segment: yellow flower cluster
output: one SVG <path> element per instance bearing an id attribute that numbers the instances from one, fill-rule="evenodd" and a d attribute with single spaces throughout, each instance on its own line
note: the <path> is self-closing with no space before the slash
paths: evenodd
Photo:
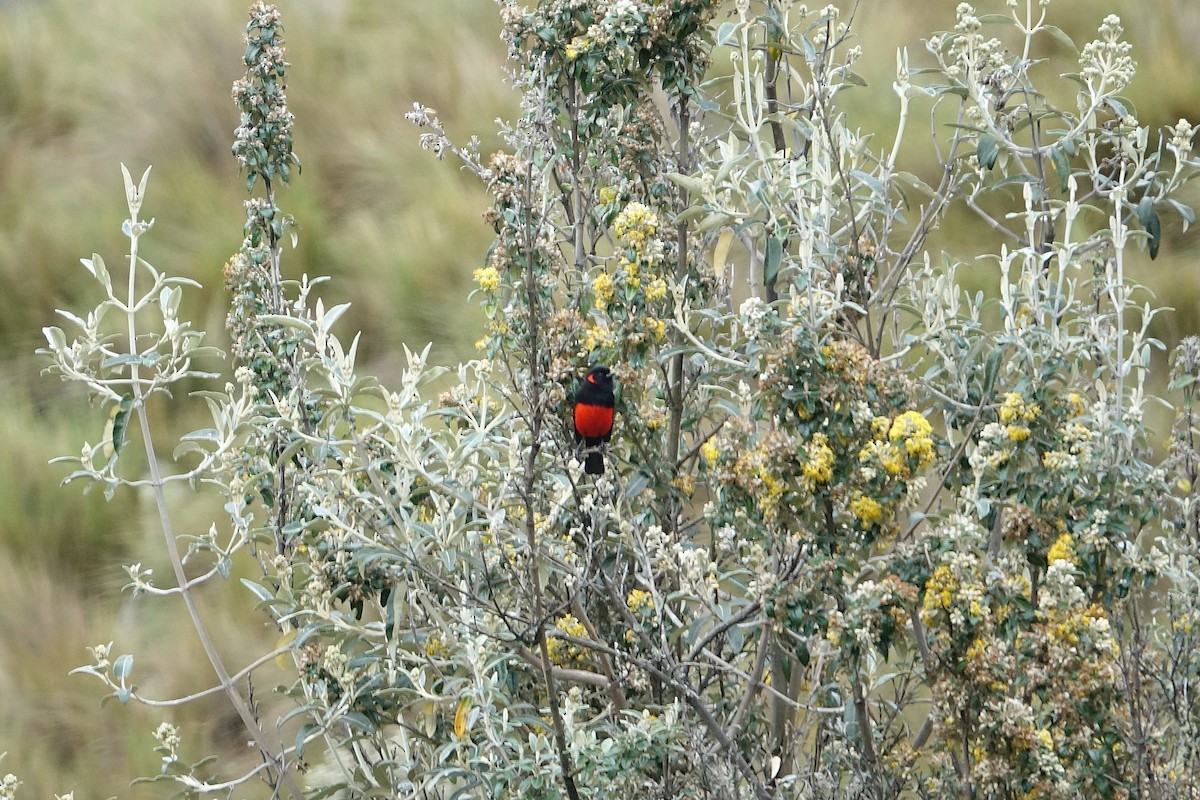
<path id="1" fill-rule="evenodd" d="M 575 645 L 565 642 L 557 637 L 551 636 L 547 639 L 547 648 L 551 661 L 562 666 L 577 660 L 582 654 L 582 649 Z M 556 621 L 555 626 L 566 635 L 582 638 L 586 637 L 587 633 L 585 626 L 572 615 L 568 614 L 561 617 Z"/>
<path id="2" fill-rule="evenodd" d="M 427 637 L 423 647 L 425 654 L 431 658 L 439 658 L 448 655 L 450 650 L 449 646 L 443 634 L 439 631 L 434 633 Z"/>
<path id="3" fill-rule="evenodd" d="M 828 437 L 823 433 L 818 432 L 814 434 L 804 449 L 806 459 L 802 466 L 803 475 L 816 484 L 828 483 L 832 476 L 832 469 L 834 462 L 834 454 L 828 443 Z"/>
<path id="4" fill-rule="evenodd" d="M 893 442 L 899 442 L 903 440 L 905 452 L 911 457 L 917 458 L 920 466 L 927 466 L 934 459 L 934 445 L 932 437 L 932 427 L 924 415 L 916 411 L 907 411 L 897 416 L 892 423 L 888 435 L 889 440 Z"/>
<path id="5" fill-rule="evenodd" d="M 720 454 L 718 446 L 713 439 L 709 439 L 700 447 L 700 453 L 705 462 L 709 466 L 713 466 L 717 461 Z"/>
<path id="6" fill-rule="evenodd" d="M 667 283 L 661 278 L 657 278 L 645 287 L 645 297 L 648 302 L 653 302 L 665 298 L 667 294 Z"/>
<path id="7" fill-rule="evenodd" d="M 566 45 L 565 52 L 567 60 L 573 61 L 590 50 L 593 44 L 593 40 L 586 36 L 581 37 L 575 37 L 571 42 Z"/>
<path id="8" fill-rule="evenodd" d="M 592 285 L 592 290 L 596 305 L 601 309 L 606 308 L 613 298 L 615 293 L 615 286 L 612 276 L 605 272 L 601 272 L 594 279 Z"/>
<path id="9" fill-rule="evenodd" d="M 1049 549 L 1047 557 L 1048 564 L 1052 564 L 1058 561 L 1067 561 L 1074 564 L 1077 563 L 1073 539 L 1068 533 L 1062 533 Z"/>
<path id="10" fill-rule="evenodd" d="M 636 615 L 640 615 L 644 612 L 648 614 L 652 612 L 654 608 L 654 602 L 653 597 L 650 592 L 640 589 L 633 589 L 629 593 L 626 599 L 626 605 L 630 612 Z"/>
<path id="11" fill-rule="evenodd" d="M 613 343 L 613 337 L 611 331 L 607 328 L 596 325 L 590 325 L 584 332 L 583 350 L 591 352 L 604 347 L 611 347 Z"/>
<path id="12" fill-rule="evenodd" d="M 1000 422 L 1006 426 L 1005 430 L 1009 439 L 1015 442 L 1020 442 L 1029 438 L 1031 432 L 1027 424 L 1037 419 L 1042 414 L 1039 404 L 1026 402 L 1022 394 L 1017 392 L 1010 392 L 1005 394 L 1004 400 L 999 411 Z"/>
<path id="13" fill-rule="evenodd" d="M 1067 400 L 1071 407 L 1073 413 L 1077 416 L 1083 416 L 1087 411 L 1087 407 L 1085 399 L 1078 393 L 1073 392 L 1068 394 Z"/>
<path id="14" fill-rule="evenodd" d="M 1012 424 L 1008 424 L 1005 429 L 1007 435 L 1009 439 L 1015 442 L 1021 442 L 1027 440 L 1031 434 L 1030 428 L 1024 425 Z"/>
<path id="15" fill-rule="evenodd" d="M 1103 639 L 1099 644 L 1115 654 L 1117 650 L 1117 642 L 1111 637 L 1109 621 L 1103 608 L 1093 603 L 1085 609 L 1064 612 L 1056 611 L 1047 615 L 1049 636 L 1052 641 L 1068 647 L 1076 647 L 1080 642 L 1080 634 L 1086 633 L 1096 639 Z"/>
<path id="16" fill-rule="evenodd" d="M 494 293 L 498 290 L 500 283 L 500 274 L 497 268 L 493 266 L 488 266 L 474 270 L 473 277 L 483 291 L 490 293 Z"/>
<path id="17" fill-rule="evenodd" d="M 649 240 L 655 236 L 659 223 L 657 215 L 647 206 L 639 202 L 632 202 L 623 209 L 613 222 L 613 232 L 617 239 L 625 246 L 630 247 L 639 253 L 644 250 Z"/>
<path id="18" fill-rule="evenodd" d="M 874 460 L 890 476 L 907 476 L 912 468 L 910 459 L 916 459 L 918 468 L 928 465 L 936 457 L 931 425 L 921 412 L 905 411 L 893 420 L 885 416 L 877 416 L 872 419 L 871 428 L 874 439 L 861 448 L 858 455 L 859 461 L 865 464 Z"/>
<path id="19" fill-rule="evenodd" d="M 864 528 L 870 528 L 882 520 L 883 514 L 883 509 L 880 503 L 871 497 L 864 495 L 860 495 L 849 503 L 849 509 L 860 521 Z"/>
<path id="20" fill-rule="evenodd" d="M 776 519 L 785 488 L 784 484 L 773 475 L 764 467 L 758 474 L 758 478 L 765 490 L 765 495 L 761 497 L 761 503 L 765 519 Z"/>
<path id="21" fill-rule="evenodd" d="M 943 564 L 936 568 L 926 583 L 922 617 L 925 619 L 938 609 L 949 610 L 953 604 L 954 596 L 959 587 L 959 582 L 949 567 Z"/>

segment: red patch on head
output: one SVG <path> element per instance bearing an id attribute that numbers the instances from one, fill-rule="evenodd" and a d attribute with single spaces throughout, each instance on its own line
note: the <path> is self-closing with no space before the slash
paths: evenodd
<path id="1" fill-rule="evenodd" d="M 586 380 L 590 383 L 595 384 L 596 382 L 596 378 L 594 373 L 590 373 L 586 376 Z"/>

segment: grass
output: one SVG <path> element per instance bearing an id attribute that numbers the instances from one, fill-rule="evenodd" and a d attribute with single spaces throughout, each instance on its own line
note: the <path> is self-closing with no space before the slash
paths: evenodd
<path id="1" fill-rule="evenodd" d="M 149 733 L 164 717 L 183 724 L 187 756 L 245 750 L 221 700 L 163 715 L 142 709 L 99 707 L 99 687 L 67 672 L 87 659 L 85 646 L 116 639 L 119 652 L 136 652 L 139 682 L 157 697 L 192 692 L 213 682 L 179 611 L 162 602 L 120 597 L 121 562 L 159 562 L 157 534 L 142 498 L 121 494 L 111 504 L 74 486 L 59 488 L 63 471 L 46 460 L 100 438 L 103 421 L 82 396 L 40 376 L 32 354 L 56 307 L 81 309 L 95 301 L 77 258 L 97 251 L 115 265 L 125 251 L 119 161 L 136 173 L 154 163 L 146 212 L 159 221 L 145 241 L 147 258 L 161 269 L 201 281 L 207 290 L 191 294 L 183 310 L 224 344 L 221 266 L 241 241 L 243 187 L 228 149 L 236 119 L 228 88 L 239 70 L 245 1 L 219 0 L 181 5 L 142 0 L 113 4 L 49 0 L 0 5 L 0 279 L 6 288 L 0 330 L 5 412 L 0 421 L 0 636 L 0 750 L 11 753 L 0 770 L 18 772 L 25 797 L 50 796 L 74 787 L 96 796 L 160 796 L 156 788 L 125 789 L 130 776 L 157 771 Z M 437 109 L 456 139 L 479 133 L 485 153 L 497 147 L 492 120 L 514 114 L 516 98 L 502 82 L 503 49 L 491 0 L 393 0 L 353 3 L 307 0 L 284 7 L 293 70 L 289 90 L 303 172 L 281 197 L 300 224 L 300 247 L 284 256 L 288 274 L 333 274 L 327 297 L 355 304 L 344 329 L 364 331 L 362 355 L 386 382 L 402 367 L 399 343 L 435 341 L 435 360 L 465 357 L 480 333 L 480 315 L 464 300 L 491 238 L 479 218 L 487 202 L 483 189 L 449 163 L 438 163 L 417 147 L 417 133 L 402 117 L 416 99 Z M 1086 42 L 1108 8 L 1125 18 L 1142 72 L 1132 91 L 1143 121 L 1156 126 L 1200 115 L 1199 6 L 1189 0 L 1107 2 L 1055 0 L 1050 10 L 1078 43 Z M 863 0 L 859 23 L 869 89 L 847 95 L 847 111 L 886 140 L 895 46 L 906 43 L 915 63 L 922 58 L 921 35 L 953 25 L 953 1 L 910 4 Z M 1156 332 L 1169 344 L 1199 327 L 1200 293 L 1178 219 L 1167 217 L 1162 255 L 1137 275 L 1180 311 L 1163 318 Z M 246 598 L 235 582 L 203 598 L 234 664 L 274 643 L 274 632 L 246 618 Z M 962 253 L 981 231 L 956 217 L 938 245 Z M 220 509 L 183 496 L 182 521 L 206 527 Z M 182 433 L 203 421 L 161 413 L 163 425 Z M 927 145 L 912 152 L 929 171 L 933 164 Z"/>

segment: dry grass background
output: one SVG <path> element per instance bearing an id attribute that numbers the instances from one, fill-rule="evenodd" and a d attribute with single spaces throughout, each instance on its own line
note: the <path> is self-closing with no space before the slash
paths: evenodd
<path id="1" fill-rule="evenodd" d="M 125 247 L 119 161 L 135 172 L 154 164 L 145 213 L 158 218 L 144 254 L 156 267 L 206 284 L 184 309 L 223 344 L 220 267 L 241 241 L 243 187 L 228 149 L 236 119 L 228 88 L 239 72 L 244 0 L 90 2 L 86 0 L 10 0 L 0 5 L 0 397 L 0 652 L 0 752 L 10 752 L 0 770 L 19 772 L 25 797 L 48 797 L 75 787 L 79 797 L 160 797 L 160 788 L 128 787 L 129 777 L 158 769 L 149 733 L 164 718 L 183 724 L 186 756 L 244 750 L 236 721 L 220 701 L 166 713 L 99 704 L 98 686 L 67 672 L 87 659 L 86 645 L 117 639 L 117 651 L 137 653 L 135 676 L 144 692 L 163 697 L 207 687 L 212 679 L 178 607 L 119 595 L 123 563 L 142 562 L 166 573 L 147 502 L 125 492 L 109 504 L 98 494 L 57 486 L 63 472 L 46 461 L 101 437 L 102 421 L 78 392 L 38 375 L 40 364 L 31 356 L 56 308 L 88 308 L 94 300 L 77 259 L 94 251 L 117 263 Z M 436 108 L 457 139 L 478 132 L 485 152 L 495 147 L 494 118 L 511 115 L 516 99 L 503 84 L 495 6 L 488 0 L 284 0 L 283 7 L 293 69 L 289 90 L 303 172 L 280 201 L 300 222 L 301 246 L 284 257 L 288 274 L 331 274 L 326 296 L 355 304 L 345 328 L 364 331 L 364 356 L 385 380 L 397 371 L 399 343 L 433 341 L 440 361 L 463 357 L 479 334 L 479 316 L 464 299 L 491 237 L 478 219 L 486 201 L 480 187 L 449 163 L 439 164 L 416 146 L 416 132 L 402 117 L 415 99 Z M 1141 73 L 1131 92 L 1143 122 L 1156 125 L 1200 116 L 1200 4 L 1190 0 L 1054 0 L 1054 20 L 1082 43 L 1110 10 L 1125 18 Z M 858 29 L 869 58 L 862 71 L 873 87 L 846 99 L 861 125 L 888 139 L 894 47 L 905 44 L 919 62 L 921 35 L 953 25 L 954 0 L 862 0 Z M 1165 218 L 1163 255 L 1138 276 L 1179 312 L 1163 318 L 1156 331 L 1168 344 L 1200 328 L 1200 291 L 1192 238 L 1182 238 L 1178 218 Z M 250 660 L 275 638 L 235 582 L 203 597 L 231 664 Z M 204 528 L 220 509 L 202 498 L 178 495 L 181 520 Z M 940 243 L 952 251 L 982 235 L 966 221 L 954 219 Z M 184 432 L 191 421 L 183 404 L 158 410 L 160 429 Z M 260 700 L 272 703 L 269 677 L 255 686 Z M 928 144 L 910 154 L 932 169 Z M 978 1 L 979 10 L 998 11 L 1003 3 Z"/>

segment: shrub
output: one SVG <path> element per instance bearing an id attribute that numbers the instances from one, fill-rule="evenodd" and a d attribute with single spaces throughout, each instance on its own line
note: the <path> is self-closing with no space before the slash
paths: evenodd
<path id="1" fill-rule="evenodd" d="M 268 724 L 244 695 L 243 678 L 275 653 L 233 672 L 207 647 L 220 681 L 264 757 L 258 773 L 283 795 L 528 797 L 1161 797 L 1195 793 L 1198 565 L 1193 406 L 1199 347 L 1189 339 L 1175 353 L 1172 384 L 1182 407 L 1165 460 L 1154 456 L 1145 422 L 1155 306 L 1125 275 L 1129 261 L 1159 250 L 1162 212 L 1195 218 L 1176 193 L 1197 172 L 1188 122 L 1153 133 L 1121 95 L 1135 71 L 1116 16 L 1079 52 L 1073 108 L 1052 106 L 1037 49 L 1066 35 L 1047 22 L 1047 1 L 982 16 L 960 3 L 952 29 L 930 37 L 920 70 L 901 48 L 894 85 L 898 132 L 880 146 L 841 111 L 842 94 L 861 86 L 849 23 L 834 5 L 816 11 L 784 0 L 739 1 L 726 16 L 717 0 L 541 2 L 529 7 L 499 3 L 523 113 L 503 130 L 507 149 L 488 157 L 448 140 L 434 111 L 418 104 L 411 115 L 427 149 L 457 158 L 489 187 L 495 242 L 474 275 L 488 322 L 476 361 L 443 370 L 412 350 L 399 387 L 386 387 L 356 372 L 356 348 L 333 333 L 344 306 L 324 307 L 314 280 L 282 281 L 278 264 L 293 227 L 276 194 L 295 173 L 279 12 L 257 3 L 251 10 L 235 152 L 251 191 L 243 246 L 226 267 L 234 376 L 199 395 L 212 412 L 213 427 L 182 437 L 173 474 L 125 475 L 119 455 L 133 429 L 154 454 L 145 404 L 197 370 L 200 334 L 175 316 L 183 286 L 137 258 L 145 184 L 126 175 L 130 270 L 115 283 L 100 257 L 84 261 L 105 295 L 74 337 L 47 328 L 52 371 L 85 383 L 113 414 L 108 440 L 84 449 L 70 478 L 154 488 L 179 585 L 159 590 L 136 564 L 128 569 L 135 592 L 181 595 L 205 640 L 192 589 L 242 556 L 257 559 L 263 578 L 245 585 L 278 626 L 295 669 L 293 714 Z M 609 364 L 618 378 L 617 424 L 603 477 L 584 474 L 572 432 L 570 397 L 589 364 Z M 163 487 L 183 480 L 223 494 L 230 519 L 179 549 Z M 995 235 L 967 257 L 929 254 L 929 237 L 956 204 L 975 212 Z M 193 795 L 237 784 L 185 759 L 178 729 L 160 728 L 164 778 Z M 903 169 L 912 114 L 933 109 L 940 173 L 923 178 Z M 130 657 L 98 646 L 87 668 L 123 701 L 138 699 Z M 994 297 L 964 293 L 962 275 L 974 260 L 999 281 Z M 127 348 L 106 335 L 105 312 L 124 317 Z M 182 561 L 207 559 L 212 571 L 189 579 Z"/>

